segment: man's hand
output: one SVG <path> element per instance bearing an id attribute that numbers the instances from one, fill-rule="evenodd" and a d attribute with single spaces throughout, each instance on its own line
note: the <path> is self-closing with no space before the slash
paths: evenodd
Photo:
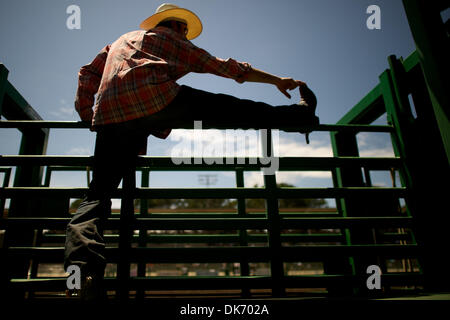
<path id="1" fill-rule="evenodd" d="M 292 90 L 300 86 L 306 86 L 306 83 L 299 80 L 294 80 L 293 78 L 279 77 L 268 73 L 258 69 L 252 68 L 247 77 L 245 81 L 251 82 L 255 82 L 272 84 L 276 86 L 287 98 L 291 98 L 291 95 L 286 90 Z M 237 81 L 242 83 L 243 81 Z"/>
<path id="2" fill-rule="evenodd" d="M 302 85 L 306 85 L 305 83 L 299 80 L 295 80 L 291 78 L 279 78 L 279 81 L 277 81 L 276 85 L 279 90 L 288 98 L 289 98 L 290 100 L 291 96 L 287 91 L 288 90 L 292 90 Z"/>

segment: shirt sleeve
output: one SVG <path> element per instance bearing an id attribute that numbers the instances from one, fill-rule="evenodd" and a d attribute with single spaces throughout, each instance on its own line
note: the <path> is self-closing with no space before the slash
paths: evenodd
<path id="1" fill-rule="evenodd" d="M 213 56 L 206 51 L 200 48 L 193 46 L 190 52 L 188 62 L 192 72 L 205 73 L 209 73 L 224 77 L 233 79 L 240 83 L 246 81 L 249 72 L 252 68 L 250 64 L 246 62 L 240 62 L 235 60 L 231 58 L 226 59 L 226 60 Z"/>
<path id="2" fill-rule="evenodd" d="M 82 120 L 88 122 L 92 122 L 93 112 L 92 108 L 95 101 L 95 95 L 98 91 L 102 76 L 110 46 L 109 44 L 100 51 L 100 52 L 91 63 L 82 67 L 79 72 L 78 77 L 78 87 L 75 102 L 75 108 Z"/>

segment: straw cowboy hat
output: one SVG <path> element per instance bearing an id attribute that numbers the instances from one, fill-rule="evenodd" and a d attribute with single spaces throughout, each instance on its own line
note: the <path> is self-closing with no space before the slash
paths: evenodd
<path id="1" fill-rule="evenodd" d="M 171 20 L 179 21 L 187 24 L 188 32 L 186 36 L 187 40 L 191 40 L 199 36 L 202 31 L 202 25 L 201 21 L 197 15 L 187 9 L 181 8 L 174 4 L 164 3 L 157 8 L 154 14 L 146 19 L 140 24 L 140 28 L 146 30 L 151 29 L 155 27 L 161 22 Z"/>

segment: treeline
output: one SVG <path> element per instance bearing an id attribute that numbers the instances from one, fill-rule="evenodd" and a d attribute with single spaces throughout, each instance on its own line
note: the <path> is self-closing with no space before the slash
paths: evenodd
<path id="1" fill-rule="evenodd" d="M 149 208 L 170 209 L 237 209 L 237 199 L 146 199 L 148 209 Z M 327 208 L 327 202 L 323 199 L 304 199 L 300 198 L 296 199 L 279 199 L 279 208 Z M 265 199 L 246 199 L 246 209 L 265 209 Z M 71 209 L 77 209 L 81 201 L 82 200 L 75 200 L 71 205 Z M 295 187 L 293 185 L 285 183 L 280 183 L 276 186 L 283 188 Z M 135 199 L 135 206 L 136 209 L 140 208 L 140 199 Z M 253 187 L 257 188 L 258 184 Z"/>

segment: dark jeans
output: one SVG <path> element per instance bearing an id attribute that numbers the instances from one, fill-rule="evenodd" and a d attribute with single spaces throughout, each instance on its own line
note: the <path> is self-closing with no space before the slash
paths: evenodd
<path id="1" fill-rule="evenodd" d="M 103 237 L 103 226 L 111 211 L 111 193 L 116 190 L 127 169 L 134 166 L 140 149 L 145 143 L 152 128 L 169 128 L 193 124 L 193 120 L 202 120 L 204 125 L 232 124 L 237 127 L 247 128 L 249 122 L 262 126 L 277 125 L 296 126 L 316 123 L 318 118 L 296 105 L 290 105 L 274 107 L 265 103 L 246 100 L 223 94 L 214 94 L 185 86 L 181 86 L 179 94 L 167 107 L 149 117 L 139 119 L 116 125 L 108 125 L 98 128 L 94 155 L 93 176 L 87 195 L 67 227 L 65 249 L 65 270 L 70 264 L 79 265 L 83 273 L 92 274 L 102 277 L 106 263 L 104 252 L 105 244 Z"/>

